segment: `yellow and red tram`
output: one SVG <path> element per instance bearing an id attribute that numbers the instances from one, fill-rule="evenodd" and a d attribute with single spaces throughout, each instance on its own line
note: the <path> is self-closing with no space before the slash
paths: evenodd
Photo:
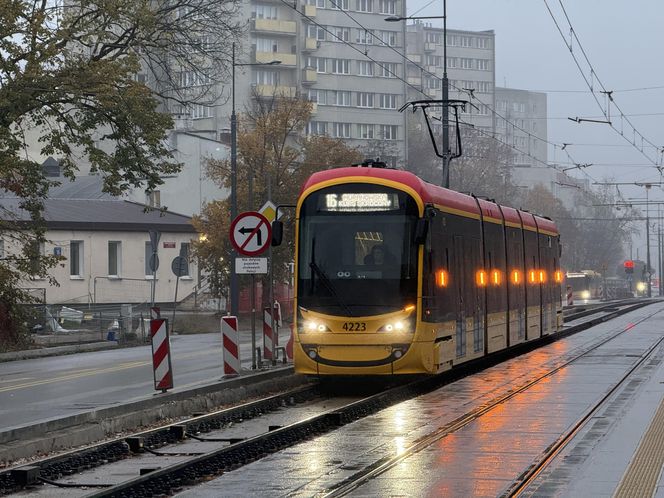
<path id="1" fill-rule="evenodd" d="M 437 373 L 464 362 L 555 332 L 562 317 L 559 232 L 552 220 L 429 184 L 409 172 L 375 167 L 350 167 L 316 173 L 305 183 L 296 207 L 296 281 L 294 325 L 294 365 L 297 373 L 320 375 L 372 375 Z"/>

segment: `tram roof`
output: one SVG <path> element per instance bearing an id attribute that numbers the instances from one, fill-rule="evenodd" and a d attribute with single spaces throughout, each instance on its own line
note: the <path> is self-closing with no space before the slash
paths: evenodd
<path id="1" fill-rule="evenodd" d="M 482 199 L 475 200 L 473 196 L 428 183 L 410 172 L 396 169 L 363 167 L 343 167 L 314 173 L 307 181 L 303 187 L 301 193 L 318 184 L 339 181 L 345 178 L 350 182 L 362 182 L 363 178 L 379 179 L 402 184 L 416 192 L 425 204 L 432 204 L 445 207 L 474 217 L 479 216 L 481 208 L 483 216 L 499 220 L 504 217 L 506 222 L 529 227 L 534 228 L 538 227 L 549 232 L 559 233 L 554 221 L 506 206 L 499 206 L 494 202 Z"/>

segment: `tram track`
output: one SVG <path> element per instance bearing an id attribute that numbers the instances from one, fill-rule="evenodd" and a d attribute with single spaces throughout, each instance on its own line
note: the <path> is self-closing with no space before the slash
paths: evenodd
<path id="1" fill-rule="evenodd" d="M 601 340 L 547 372 L 519 386 L 514 387 L 507 392 L 458 417 L 423 437 L 395 457 L 379 460 L 359 471 L 347 479 L 330 488 L 319 496 L 323 498 L 337 498 L 347 495 L 367 482 L 381 475 L 394 467 L 404 460 L 472 423 L 501 406 L 507 401 L 537 385 L 621 335 L 627 330 L 661 312 L 657 311 L 634 323 L 631 327 L 619 331 Z M 539 460 L 523 474 L 501 498 L 516 496 L 527 486 L 564 447 L 603 404 L 657 348 L 664 340 L 664 336 L 652 346 L 641 358 L 600 401 L 585 413 L 573 427 L 548 448 Z"/>
<path id="2" fill-rule="evenodd" d="M 320 434 L 332 431 L 355 420 L 368 416 L 391 405 L 437 388 L 556 339 L 582 330 L 650 303 L 642 302 L 635 304 L 613 303 L 595 311 L 604 314 L 564 330 L 560 333 L 527 343 L 512 350 L 495 354 L 490 358 L 465 364 L 441 376 L 433 377 L 385 391 L 318 414 L 283 427 L 273 427 L 265 433 L 243 440 L 228 438 L 217 438 L 224 446 L 203 454 L 195 452 L 178 451 L 177 445 L 185 439 L 202 440 L 215 443 L 215 438 L 200 437 L 235 421 L 250 419 L 286 406 L 308 401 L 320 395 L 319 387 L 301 388 L 251 403 L 201 416 L 92 447 L 51 458 L 32 465 L 30 469 L 23 467 L 0 473 L 0 494 L 11 493 L 37 481 L 57 486 L 85 488 L 85 484 L 69 484 L 57 481 L 65 477 L 146 451 L 165 456 L 184 456 L 192 458 L 153 471 L 120 484 L 90 483 L 88 489 L 95 487 L 101 488 L 94 496 L 147 496 L 160 493 L 170 493 L 251 462 Z M 579 319 L 571 316 L 566 321 Z"/>

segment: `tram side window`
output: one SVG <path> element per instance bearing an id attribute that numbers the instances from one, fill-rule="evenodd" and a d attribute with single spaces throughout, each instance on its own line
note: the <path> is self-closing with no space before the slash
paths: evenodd
<path id="1" fill-rule="evenodd" d="M 455 277 L 452 273 L 451 262 L 451 248 L 452 240 L 449 223 L 450 216 L 439 212 L 433 219 L 431 234 L 431 246 L 430 259 L 432 271 L 430 275 L 432 279 L 430 306 L 431 318 L 435 321 L 446 321 L 454 319 L 456 294 Z"/>

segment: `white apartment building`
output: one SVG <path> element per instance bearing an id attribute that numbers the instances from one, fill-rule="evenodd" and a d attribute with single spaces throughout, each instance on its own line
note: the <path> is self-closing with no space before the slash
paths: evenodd
<path id="1" fill-rule="evenodd" d="M 306 129 L 307 134 L 322 134 L 343 139 L 350 145 L 373 154 L 378 143 L 382 152 L 390 153 L 380 158 L 394 165 L 404 160 L 405 116 L 397 111 L 404 102 L 404 61 L 405 23 L 386 23 L 385 18 L 392 15 L 405 15 L 405 0 L 308 0 L 304 3 L 287 4 L 274 0 L 252 0 L 244 4 L 244 14 L 249 20 L 244 41 L 238 44 L 236 51 L 236 73 L 235 80 L 236 112 L 241 113 L 250 106 L 256 95 L 269 98 L 275 95 L 293 96 L 299 95 L 312 101 L 314 105 L 312 118 Z M 222 96 L 213 102 L 197 104 L 187 108 L 171 105 L 168 110 L 177 116 L 179 129 L 188 132 L 215 131 L 218 137 L 227 137 L 230 127 L 232 81 L 219 83 L 219 90 L 209 94 Z M 279 65 L 256 65 L 279 60 Z"/>
<path id="2" fill-rule="evenodd" d="M 449 90 L 449 99 L 466 100 L 476 107 L 467 105 L 464 113 L 459 114 L 462 122 L 486 133 L 493 133 L 495 124 L 492 109 L 495 109 L 495 35 L 493 31 L 471 31 L 447 29 L 447 71 Z M 420 100 L 428 98 L 438 100 L 442 99 L 442 82 L 444 62 L 443 29 L 418 21 L 407 26 L 407 43 L 409 64 L 407 69 L 408 93 L 409 100 Z M 436 125 L 437 133 L 441 125 Z"/>

